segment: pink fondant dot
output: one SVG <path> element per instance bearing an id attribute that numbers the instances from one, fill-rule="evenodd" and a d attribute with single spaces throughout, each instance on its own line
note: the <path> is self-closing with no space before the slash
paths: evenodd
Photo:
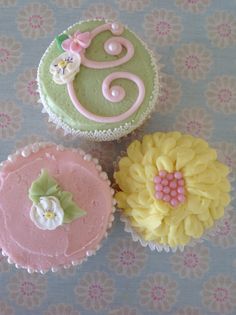
<path id="1" fill-rule="evenodd" d="M 159 172 L 159 176 L 161 177 L 165 177 L 167 173 L 167 172 L 163 170 Z"/>
<path id="2" fill-rule="evenodd" d="M 167 186 L 163 188 L 163 192 L 167 194 L 171 193 L 170 192 L 170 188 Z"/>
<path id="3" fill-rule="evenodd" d="M 163 198 L 164 201 L 169 202 L 171 198 L 168 194 L 165 194 Z"/>
<path id="4" fill-rule="evenodd" d="M 172 188 L 176 188 L 177 186 L 177 182 L 175 181 L 171 181 L 169 185 L 171 189 Z"/>
<path id="5" fill-rule="evenodd" d="M 161 180 L 160 176 L 156 176 L 154 179 L 155 184 L 156 183 L 160 183 L 161 181 Z"/>
<path id="6" fill-rule="evenodd" d="M 168 181 L 169 180 L 173 180 L 174 178 L 174 177 L 173 173 L 169 173 L 167 176 Z"/>
<path id="7" fill-rule="evenodd" d="M 177 195 L 177 191 L 176 190 L 172 190 L 170 194 L 172 197 L 178 196 Z"/>
<path id="8" fill-rule="evenodd" d="M 181 187 L 177 187 L 179 188 L 177 190 L 179 194 L 184 194 L 184 189 L 181 185 Z"/>
<path id="9" fill-rule="evenodd" d="M 163 186 L 160 184 L 158 184 L 155 186 L 157 192 L 158 191 L 162 191 L 163 190 Z"/>
<path id="10" fill-rule="evenodd" d="M 157 191 L 155 195 L 157 199 L 162 199 L 163 197 L 163 193 L 159 191 L 158 192 Z"/>
<path id="11" fill-rule="evenodd" d="M 176 179 L 181 179 L 182 177 L 182 173 L 180 172 L 176 172 L 175 171 L 174 176 Z"/>
<path id="12" fill-rule="evenodd" d="M 179 203 L 179 201 L 177 199 L 173 198 L 173 200 L 172 198 L 170 202 L 173 207 L 176 207 Z"/>
<path id="13" fill-rule="evenodd" d="M 177 199 L 178 197 L 178 199 L 181 203 L 185 201 L 185 196 L 181 194 L 179 195 L 178 195 Z"/>
<path id="14" fill-rule="evenodd" d="M 167 179 L 162 179 L 161 185 L 162 184 L 163 186 L 167 186 L 169 183 Z"/>

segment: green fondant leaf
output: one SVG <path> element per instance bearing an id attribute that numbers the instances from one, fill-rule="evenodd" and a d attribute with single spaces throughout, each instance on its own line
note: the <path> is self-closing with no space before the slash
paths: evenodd
<path id="1" fill-rule="evenodd" d="M 68 223 L 86 214 L 86 212 L 79 207 L 72 199 L 72 195 L 70 192 L 64 191 L 60 193 L 60 197 L 59 199 L 62 207 L 64 211 L 64 223 Z"/>
<path id="2" fill-rule="evenodd" d="M 29 197 L 33 202 L 37 204 L 38 203 L 41 196 L 56 196 L 59 190 L 57 182 L 44 170 L 43 171 L 42 169 L 41 174 L 32 184 L 29 190 Z"/>
<path id="3" fill-rule="evenodd" d="M 61 47 L 63 41 L 69 38 L 69 36 L 67 34 L 63 33 L 63 34 L 56 36 L 56 40 L 57 46 L 60 50 L 64 52 L 63 47 L 62 49 L 62 45 Z"/>
<path id="4" fill-rule="evenodd" d="M 33 203 L 38 204 L 40 197 L 45 196 L 53 196 L 57 198 L 60 202 L 62 208 L 64 212 L 64 218 L 63 223 L 69 223 L 74 220 L 86 214 L 86 212 L 79 207 L 73 200 L 71 193 L 66 191 L 62 191 L 53 177 L 50 176 L 46 170 L 42 170 L 40 175 L 32 184 L 29 190 L 29 197 Z"/>

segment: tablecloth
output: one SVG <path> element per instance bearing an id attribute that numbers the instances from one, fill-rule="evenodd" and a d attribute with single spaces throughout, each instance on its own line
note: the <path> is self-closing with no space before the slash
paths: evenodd
<path id="1" fill-rule="evenodd" d="M 15 149 L 34 141 L 45 140 L 76 147 L 80 146 L 100 159 L 105 169 L 112 175 L 113 163 L 121 152 L 131 140 L 148 132 L 157 131 L 179 130 L 207 139 L 218 151 L 219 159 L 230 167 L 233 175 L 236 171 L 236 25 L 236 0 L 115 0 L 111 1 L 69 0 L 32 1 L 24 0 L 0 0 L 0 159 L 4 160 Z M 0 315 L 42 314 L 51 315 L 145 315 L 164 314 L 179 315 L 236 314 L 236 213 L 233 207 L 218 227 L 215 237 L 183 252 L 169 253 L 161 253 L 153 252 L 132 241 L 129 234 L 124 232 L 118 215 L 107 240 L 103 242 L 102 249 L 85 263 L 78 267 L 44 275 L 36 274 L 31 275 L 8 264 L 4 257 L 0 257 Z M 90 143 L 64 135 L 60 129 L 56 129 L 41 112 L 41 105 L 37 103 L 38 97 L 36 80 L 36 70 L 41 56 L 55 36 L 72 24 L 82 19 L 103 18 L 119 20 L 127 25 L 149 44 L 156 55 L 159 64 L 166 65 L 162 70 L 162 90 L 157 107 L 157 111 L 145 125 L 130 136 L 117 142 L 101 143 Z"/>

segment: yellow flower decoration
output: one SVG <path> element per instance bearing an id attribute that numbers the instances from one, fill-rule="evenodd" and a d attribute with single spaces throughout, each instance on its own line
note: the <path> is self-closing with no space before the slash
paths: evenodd
<path id="1" fill-rule="evenodd" d="M 206 229 L 208 229 L 214 225 L 214 221 L 220 219 L 224 214 L 224 208 L 230 203 L 230 194 L 231 187 L 227 177 L 229 171 L 228 167 L 218 161 L 216 151 L 210 147 L 206 141 L 189 135 L 184 135 L 178 132 L 162 133 L 157 132 L 151 135 L 144 136 L 141 142 L 136 140 L 131 143 L 127 150 L 127 156 L 123 157 L 119 162 L 119 170 L 115 172 L 114 177 L 121 191 L 117 192 L 115 196 L 119 206 L 128 218 L 131 225 L 138 234 L 146 241 L 152 242 L 163 245 L 168 245 L 171 247 L 183 246 L 190 242 L 192 238 L 197 239 L 201 237 Z M 185 197 L 178 204 L 174 206 L 169 202 L 157 198 L 155 179 L 162 172 L 169 174 L 183 174 Z"/>

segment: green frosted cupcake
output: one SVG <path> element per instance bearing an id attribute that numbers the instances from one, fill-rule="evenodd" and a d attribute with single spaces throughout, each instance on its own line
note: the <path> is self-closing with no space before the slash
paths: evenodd
<path id="1" fill-rule="evenodd" d="M 154 109 L 159 91 L 159 75 L 153 55 L 143 42 L 132 32 L 127 28 L 116 22 L 109 22 L 102 20 L 91 20 L 78 23 L 69 28 L 55 39 L 48 48 L 42 58 L 38 70 L 38 84 L 41 101 L 44 107 L 43 111 L 48 113 L 49 119 L 59 127 L 63 128 L 66 134 L 71 134 L 85 137 L 92 140 L 101 141 L 117 139 L 129 133 L 141 125 Z"/>

